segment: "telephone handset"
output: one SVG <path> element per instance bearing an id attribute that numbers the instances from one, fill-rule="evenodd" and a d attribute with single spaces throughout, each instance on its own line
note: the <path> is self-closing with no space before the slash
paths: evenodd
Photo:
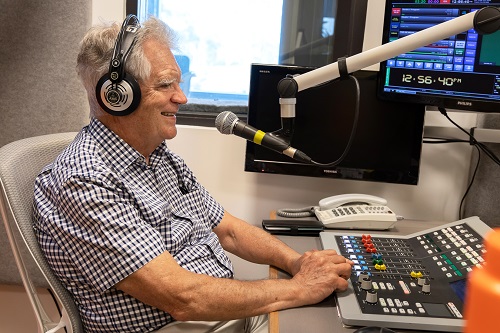
<path id="1" fill-rule="evenodd" d="M 341 195 L 337 195 L 325 198 L 319 201 L 319 210 L 325 210 L 345 205 L 374 205 L 387 206 L 387 200 L 383 198 L 371 195 L 363 194 L 343 194 Z"/>
<path id="2" fill-rule="evenodd" d="M 362 194 L 343 194 L 322 199 L 319 203 L 319 207 L 315 207 L 314 212 L 319 221 L 323 223 L 326 228 L 341 229 L 383 230 L 392 228 L 398 219 L 394 212 L 387 206 L 387 201 L 382 198 L 370 195 Z"/>

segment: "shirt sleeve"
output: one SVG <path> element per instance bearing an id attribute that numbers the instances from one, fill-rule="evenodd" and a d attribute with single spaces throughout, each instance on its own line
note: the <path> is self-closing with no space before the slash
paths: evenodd
<path id="1" fill-rule="evenodd" d="M 108 184 L 104 181 L 79 177 L 72 177 L 64 183 L 58 194 L 57 209 L 60 215 L 59 220 L 55 221 L 58 225 L 53 229 L 54 239 L 74 262 L 88 282 L 102 293 L 165 251 L 165 245 L 160 234 L 149 224 L 143 221 L 138 210 L 134 208 L 132 202 L 125 192 Z"/>
<path id="2" fill-rule="evenodd" d="M 212 229 L 214 228 L 221 222 L 224 215 L 224 209 L 221 204 L 216 201 L 204 187 L 200 184 L 199 185 L 200 187 L 202 192 L 204 193 L 207 210 L 208 214 L 209 214 L 209 218 L 212 222 Z"/>

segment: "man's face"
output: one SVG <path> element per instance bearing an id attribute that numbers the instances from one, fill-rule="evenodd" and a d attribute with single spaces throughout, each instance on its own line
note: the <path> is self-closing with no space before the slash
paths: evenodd
<path id="1" fill-rule="evenodd" d="M 176 114 L 180 104 L 185 104 L 187 99 L 180 87 L 181 73 L 180 69 L 176 62 L 175 57 L 167 46 L 152 40 L 148 40 L 143 43 L 144 52 L 151 65 L 151 74 L 148 80 L 140 82 L 142 97 L 138 109 L 132 114 L 138 130 L 144 135 L 143 139 L 150 141 L 156 141 L 159 143 L 166 139 L 171 139 L 175 137 L 177 133 L 176 124 Z"/>

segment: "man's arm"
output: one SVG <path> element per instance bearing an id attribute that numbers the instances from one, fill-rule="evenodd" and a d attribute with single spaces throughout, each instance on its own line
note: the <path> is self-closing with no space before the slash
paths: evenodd
<path id="1" fill-rule="evenodd" d="M 343 290 L 347 288 L 346 278 L 350 273 L 351 265 L 342 257 L 330 252 L 331 259 L 327 260 L 323 257 L 313 256 L 320 251 L 310 253 L 310 257 L 299 273 L 295 275 L 293 279 L 277 280 L 242 281 L 231 279 L 217 278 L 191 272 L 180 267 L 169 253 L 165 252 L 117 284 L 117 288 L 149 305 L 154 306 L 169 313 L 177 320 L 226 320 L 253 316 L 292 307 L 300 306 L 319 302 L 336 290 Z"/>
<path id="2" fill-rule="evenodd" d="M 296 265 L 300 262 L 301 255 L 292 249 L 275 237 L 263 230 L 247 223 L 233 216 L 226 211 L 223 218 L 214 231 L 218 236 L 222 246 L 225 250 L 241 258 L 254 263 L 270 265 L 277 267 L 293 275 L 301 268 Z"/>
<path id="3" fill-rule="evenodd" d="M 292 279 L 281 279 L 250 281 L 242 281 L 231 279 L 217 278 L 191 272 L 179 266 L 175 260 L 169 253 L 165 252 L 117 284 L 116 287 L 147 304 L 154 306 L 171 314 L 176 320 L 225 320 L 248 317 L 288 308 L 317 303 L 324 299 L 336 290 L 342 291 L 347 288 L 347 279 L 350 275 L 352 263 L 332 250 L 324 251 L 310 251 L 301 256 L 267 233 L 260 234 L 259 229 L 251 226 L 240 220 L 233 217 L 226 213 L 223 220 L 216 229 L 222 244 L 229 251 L 249 260 L 275 265 L 288 271 L 294 275 Z M 256 234 L 245 236 L 244 233 Z"/>

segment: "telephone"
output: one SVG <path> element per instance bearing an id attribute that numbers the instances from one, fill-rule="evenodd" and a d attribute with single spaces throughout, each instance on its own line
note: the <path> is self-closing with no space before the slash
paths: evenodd
<path id="1" fill-rule="evenodd" d="M 319 201 L 319 207 L 314 207 L 314 212 L 319 221 L 323 223 L 325 228 L 342 229 L 386 230 L 392 228 L 398 219 L 394 212 L 387 206 L 387 201 L 382 198 L 370 195 L 362 194 L 344 194 L 325 198 Z"/>

